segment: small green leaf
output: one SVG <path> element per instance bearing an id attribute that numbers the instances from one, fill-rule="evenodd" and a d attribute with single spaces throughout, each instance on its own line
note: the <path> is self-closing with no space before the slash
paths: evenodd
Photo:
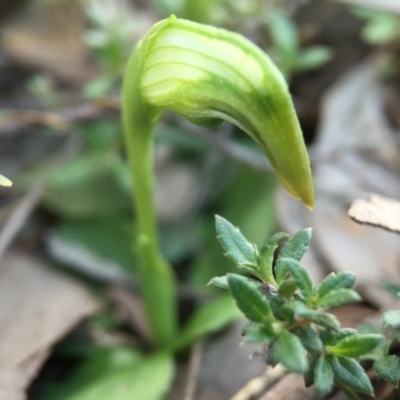
<path id="1" fill-rule="evenodd" d="M 333 353 L 337 355 L 354 358 L 358 358 L 365 354 L 370 352 L 379 344 L 383 337 L 381 335 L 369 334 L 359 334 L 357 335 L 347 336 L 334 346 L 329 347 L 329 350 Z"/>
<path id="2" fill-rule="evenodd" d="M 354 286 L 356 277 L 355 273 L 345 271 L 337 273 L 330 273 L 317 287 L 317 293 L 320 298 L 326 295 L 332 291 L 335 291 L 341 289 L 350 289 Z"/>
<path id="3" fill-rule="evenodd" d="M 332 388 L 334 381 L 334 374 L 331 366 L 328 360 L 324 354 L 319 358 L 316 366 L 314 370 L 314 386 L 316 390 L 321 393 L 325 393 L 329 392 Z"/>
<path id="4" fill-rule="evenodd" d="M 90 371 L 86 371 L 86 379 L 82 379 L 76 384 L 70 384 L 69 386 L 57 391 L 53 396 L 46 397 L 46 400 L 129 400 L 133 398 L 152 400 L 160 400 L 164 399 L 172 382 L 174 374 L 174 360 L 172 355 L 168 353 L 164 352 L 145 357 L 138 355 L 136 359 L 129 360 L 128 358 L 119 365 L 115 366 L 113 362 L 106 362 L 99 365 L 93 364 L 97 371 L 97 376 L 90 375 Z"/>
<path id="5" fill-rule="evenodd" d="M 300 291 L 305 298 L 309 299 L 312 294 L 313 290 L 313 284 L 310 276 L 304 267 L 297 261 L 293 259 L 287 258 L 282 258 L 280 261 L 281 263 L 286 265 L 297 285 Z"/>
<path id="6" fill-rule="evenodd" d="M 379 377 L 387 381 L 396 387 L 399 387 L 400 375 L 400 357 L 393 355 L 383 357 L 375 361 L 372 367 Z"/>
<path id="7" fill-rule="evenodd" d="M 324 327 L 330 329 L 337 331 L 340 329 L 340 324 L 335 316 L 331 314 L 327 313 L 318 312 L 307 307 L 304 303 L 300 302 L 294 302 L 294 308 L 295 314 L 300 317 L 305 318 L 310 320 L 316 324 Z"/>
<path id="8" fill-rule="evenodd" d="M 224 295 L 200 308 L 195 312 L 184 327 L 174 346 L 175 349 L 182 349 L 198 338 L 205 335 L 216 332 L 235 320 L 241 316 L 240 312 L 233 301 L 231 295 Z"/>
<path id="9" fill-rule="evenodd" d="M 384 284 L 383 286 L 385 290 L 397 299 L 400 299 L 400 286 L 398 285 L 387 283 L 388 284 Z"/>
<path id="10" fill-rule="evenodd" d="M 274 234 L 268 239 L 265 246 L 267 247 L 272 246 L 279 243 L 282 240 L 289 237 L 289 234 L 286 233 L 281 231 Z"/>
<path id="11" fill-rule="evenodd" d="M 299 262 L 307 250 L 309 246 L 311 240 L 312 228 L 307 228 L 309 229 L 304 229 L 298 232 L 287 241 L 280 252 L 275 267 L 276 279 L 279 285 L 282 283 L 288 273 L 288 268 L 281 260 L 284 258 L 291 258 Z"/>
<path id="12" fill-rule="evenodd" d="M 228 281 L 227 276 L 222 276 L 218 277 L 215 277 L 210 280 L 207 285 L 210 285 L 218 287 L 224 289 L 229 289 Z"/>
<path id="13" fill-rule="evenodd" d="M 284 367 L 290 371 L 302 374 L 306 372 L 308 367 L 306 351 L 302 345 L 299 338 L 295 335 L 285 330 L 284 329 L 274 344 L 273 349 L 275 359 L 281 363 Z"/>
<path id="14" fill-rule="evenodd" d="M 225 251 L 227 256 L 229 257 L 239 266 L 242 264 L 250 265 L 249 264 L 256 266 L 257 254 L 256 248 L 245 238 L 238 228 L 234 227 L 229 221 L 217 215 L 216 218 L 216 228 L 218 236 L 217 237 Z"/>
<path id="15" fill-rule="evenodd" d="M 254 324 L 253 323 L 251 327 L 250 325 L 246 330 L 245 334 L 244 335 L 244 341 L 247 343 L 261 343 L 266 344 L 272 341 L 275 337 L 275 336 L 272 331 L 272 326 L 271 324 L 271 329 L 266 329 L 265 326 Z"/>
<path id="16" fill-rule="evenodd" d="M 356 292 L 350 289 L 337 289 L 339 290 L 332 291 L 321 297 L 318 302 L 318 306 L 324 308 L 328 308 L 335 307 L 353 302 L 358 301 L 362 298 Z"/>
<path id="17" fill-rule="evenodd" d="M 362 36 L 364 40 L 370 44 L 375 45 L 381 45 L 385 43 L 389 42 L 394 39 L 398 36 L 398 19 L 394 15 L 386 14 L 378 14 L 373 18 L 371 18 L 362 31 Z"/>
<path id="18" fill-rule="evenodd" d="M 300 339 L 302 344 L 307 351 L 317 353 L 321 352 L 323 347 L 323 344 L 316 331 L 309 326 L 305 325 L 301 325 L 298 330 L 297 334 Z"/>
<path id="19" fill-rule="evenodd" d="M 327 47 L 323 46 L 313 46 L 303 50 L 300 54 L 297 67 L 299 71 L 300 70 L 305 71 L 315 69 L 323 65 L 327 62 L 332 58 L 332 52 Z"/>
<path id="20" fill-rule="evenodd" d="M 321 327 L 319 330 L 319 336 L 325 346 L 333 345 L 337 343 L 336 336 L 337 332 L 328 328 Z"/>
<path id="21" fill-rule="evenodd" d="M 308 387 L 314 384 L 314 371 L 316 367 L 316 365 L 320 355 L 315 353 L 307 353 L 307 357 L 308 367 L 307 371 L 303 374 L 304 382 L 306 387 Z"/>
<path id="22" fill-rule="evenodd" d="M 384 327 L 399 328 L 400 328 L 400 310 L 391 310 L 389 311 L 384 313 L 382 317 L 382 323 Z"/>
<path id="23" fill-rule="evenodd" d="M 283 296 L 288 299 L 290 299 L 297 289 L 297 285 L 294 279 L 287 279 L 283 281 L 279 287 L 278 292 Z"/>
<path id="24" fill-rule="evenodd" d="M 322 326 L 329 329 L 335 330 L 339 330 L 340 328 L 340 324 L 336 317 L 334 315 L 327 313 L 317 313 L 310 319 L 316 324 Z"/>
<path id="25" fill-rule="evenodd" d="M 382 334 L 383 332 L 383 330 L 381 326 L 371 322 L 365 321 L 360 324 L 357 329 L 358 333 L 367 334 Z"/>
<path id="26" fill-rule="evenodd" d="M 284 232 L 278 232 L 269 238 L 269 239 L 265 245 L 261 250 L 258 259 L 258 265 L 259 275 L 260 279 L 264 281 L 272 284 L 276 286 L 273 270 L 274 254 L 279 242 L 284 238 L 288 237 L 288 234 Z"/>
<path id="27" fill-rule="evenodd" d="M 273 267 L 274 255 L 275 251 L 278 246 L 276 243 L 267 247 L 263 247 L 260 252 L 257 265 L 258 265 L 258 272 L 260 279 L 266 282 L 271 284 L 276 285 L 273 272 Z"/>
<path id="28" fill-rule="evenodd" d="M 333 342 L 329 344 L 335 345 L 337 344 L 344 339 L 348 337 L 353 336 L 360 332 L 357 331 L 357 330 L 350 328 L 341 328 L 339 332 L 335 332 Z"/>
<path id="29" fill-rule="evenodd" d="M 350 358 L 339 356 L 333 356 L 329 357 L 329 361 L 332 368 L 335 376 L 338 381 L 354 390 L 371 395 L 373 394 L 373 389 L 370 381 L 367 375 L 364 370 L 358 362 Z"/>
<path id="30" fill-rule="evenodd" d="M 303 302 L 299 301 L 297 301 L 293 303 L 294 310 L 296 315 L 297 315 L 300 317 L 311 319 L 314 318 L 317 313 L 318 312 L 306 306 Z"/>
<path id="31" fill-rule="evenodd" d="M 261 293 L 257 285 L 244 277 L 236 274 L 229 274 L 228 279 L 229 287 L 234 298 L 239 308 L 249 320 L 260 323 L 265 322 L 270 314 L 271 310 L 266 298 Z"/>
<path id="32" fill-rule="evenodd" d="M 299 47 L 297 30 L 296 26 L 288 14 L 283 11 L 276 8 L 273 8 L 266 16 L 267 23 L 272 40 L 274 44 L 284 56 L 285 58 L 289 58 L 297 56 Z"/>
<path id="33" fill-rule="evenodd" d="M 268 298 L 269 302 L 272 312 L 277 320 L 284 321 L 292 322 L 293 321 L 294 311 L 288 302 L 285 298 L 279 295 L 270 295 Z"/>

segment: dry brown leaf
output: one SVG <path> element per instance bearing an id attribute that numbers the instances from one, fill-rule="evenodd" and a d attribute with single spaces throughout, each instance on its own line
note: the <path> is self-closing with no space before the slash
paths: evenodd
<path id="1" fill-rule="evenodd" d="M 30 66 L 54 73 L 60 78 L 77 83 L 81 83 L 94 76 L 95 71 L 92 65 L 88 62 L 89 58 L 88 50 L 82 39 L 85 26 L 83 15 L 78 1 L 54 2 L 46 5 L 32 6 L 2 30 L 0 38 L 2 48 L 10 57 L 26 66 Z"/>
<path id="2" fill-rule="evenodd" d="M 370 194 L 367 199 L 358 199 L 354 201 L 348 212 L 349 216 L 355 221 L 360 223 L 379 227 L 395 232 L 400 233 L 400 202 L 396 200 L 375 194 Z"/>
<path id="3" fill-rule="evenodd" d="M 50 352 L 51 346 L 84 318 L 94 312 L 97 304 L 81 285 L 37 260 L 16 254 L 12 254 L 2 259 L 0 268 L 0 400 L 20 400 L 25 399 L 25 390 L 35 376 Z"/>

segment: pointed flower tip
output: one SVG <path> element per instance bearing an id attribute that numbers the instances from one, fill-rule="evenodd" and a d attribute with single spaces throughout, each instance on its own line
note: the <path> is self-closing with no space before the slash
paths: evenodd
<path id="1" fill-rule="evenodd" d="M 313 195 L 309 196 L 304 196 L 294 195 L 295 198 L 303 202 L 310 211 L 313 211 L 314 209 L 314 199 Z M 292 193 L 291 193 L 292 195 L 294 194 Z"/>
<path id="2" fill-rule="evenodd" d="M 309 192 L 299 197 L 301 201 L 305 204 L 310 211 L 313 211 L 314 209 L 314 196 L 313 192 Z"/>

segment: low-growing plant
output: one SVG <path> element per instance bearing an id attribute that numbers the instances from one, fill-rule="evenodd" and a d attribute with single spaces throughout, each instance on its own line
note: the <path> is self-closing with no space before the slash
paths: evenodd
<path id="1" fill-rule="evenodd" d="M 336 317 L 329 312 L 330 308 L 340 306 L 360 300 L 359 295 L 352 289 L 355 283 L 355 274 L 348 272 L 330 273 L 319 285 L 314 285 L 309 274 L 300 262 L 308 248 L 311 238 L 311 229 L 303 229 L 291 237 L 282 231 L 272 236 L 261 249 L 247 240 L 240 231 L 229 222 L 218 215 L 216 221 L 217 236 L 227 255 L 245 275 L 230 273 L 225 276 L 213 278 L 209 284 L 229 290 L 239 308 L 248 320 L 243 330 L 243 335 L 245 343 L 258 343 L 268 347 L 264 352 L 266 362 L 271 365 L 282 364 L 288 371 L 303 374 L 306 386 L 313 384 L 317 392 L 329 392 L 335 383 L 352 399 L 358 399 L 357 393 L 373 394 L 373 388 L 370 380 L 360 363 L 361 360 L 372 360 L 374 369 L 378 377 L 386 380 L 397 387 L 400 379 L 400 358 L 389 353 L 390 345 L 400 337 L 398 333 L 386 338 L 383 329 L 368 324 L 358 331 L 350 328 L 342 328 Z M 382 316 L 383 328 L 400 329 L 400 311 L 389 311 Z M 390 284 L 388 290 L 400 300 L 400 288 Z M 284 245 L 278 251 L 278 244 L 285 239 Z"/>

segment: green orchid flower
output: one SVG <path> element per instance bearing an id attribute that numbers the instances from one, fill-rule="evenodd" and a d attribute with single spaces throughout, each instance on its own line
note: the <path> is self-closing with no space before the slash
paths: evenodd
<path id="1" fill-rule="evenodd" d="M 143 291 L 150 322 L 155 332 L 159 332 L 159 339 L 172 336 L 177 327 L 171 315 L 175 296 L 175 284 L 169 267 L 159 255 L 157 233 L 153 201 L 153 162 L 152 157 L 154 128 L 162 112 L 168 109 L 197 124 L 205 126 L 215 126 L 225 121 L 232 122 L 249 135 L 263 150 L 284 187 L 295 197 L 301 199 L 309 208 L 313 207 L 314 199 L 312 178 L 309 159 L 300 127 L 286 82 L 277 68 L 264 52 L 242 36 L 225 30 L 184 20 L 172 16 L 155 24 L 137 45 L 128 63 L 123 88 L 123 121 L 135 190 L 139 237 L 139 251 L 142 261 Z M 158 301 L 154 303 L 154 282 L 150 282 L 154 274 L 162 275 L 164 280 Z M 160 302 L 166 309 L 163 315 L 170 315 L 160 322 Z"/>

